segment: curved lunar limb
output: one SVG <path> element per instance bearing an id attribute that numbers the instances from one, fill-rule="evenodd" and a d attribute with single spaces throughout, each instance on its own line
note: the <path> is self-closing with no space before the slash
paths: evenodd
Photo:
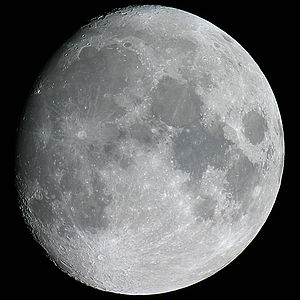
<path id="1" fill-rule="evenodd" d="M 236 41 L 214 25 L 196 16 L 177 9 L 159 6 L 139 6 L 123 9 L 91 21 L 66 42 L 46 66 L 28 102 L 20 129 L 17 151 L 17 182 L 23 214 L 34 235 L 53 261 L 64 271 L 81 282 L 98 289 L 125 294 L 156 294 L 183 288 L 203 280 L 228 264 L 244 250 L 262 227 L 275 201 L 282 177 L 284 149 L 282 122 L 274 95 L 264 75 L 252 58 Z"/>

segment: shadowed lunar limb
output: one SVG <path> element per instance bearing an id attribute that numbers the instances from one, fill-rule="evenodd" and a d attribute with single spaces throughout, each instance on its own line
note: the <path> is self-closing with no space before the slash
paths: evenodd
<path id="1" fill-rule="evenodd" d="M 176 9 L 158 6 L 143 6 L 123 9 L 94 20 L 82 28 L 53 56 L 40 77 L 26 107 L 19 131 L 16 162 L 18 191 L 23 215 L 34 236 L 60 268 L 76 279 L 98 289 L 117 293 L 142 295 L 163 293 L 192 285 L 210 276 L 232 261 L 253 239 L 264 223 L 276 198 L 282 175 L 284 151 L 283 129 L 275 98 L 264 75 L 249 54 L 232 38 L 212 24 L 196 16 Z"/>

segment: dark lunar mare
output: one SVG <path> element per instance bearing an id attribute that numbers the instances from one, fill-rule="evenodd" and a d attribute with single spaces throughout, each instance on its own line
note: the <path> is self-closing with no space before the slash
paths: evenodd
<path id="1" fill-rule="evenodd" d="M 216 120 L 216 122 L 209 127 L 203 125 L 199 119 L 191 124 L 184 127 L 181 134 L 174 139 L 174 156 L 179 168 L 190 173 L 195 178 L 200 179 L 209 165 L 224 171 L 227 164 L 227 158 L 225 154 L 233 143 L 224 137 L 224 133 L 222 128 L 224 124 Z"/>

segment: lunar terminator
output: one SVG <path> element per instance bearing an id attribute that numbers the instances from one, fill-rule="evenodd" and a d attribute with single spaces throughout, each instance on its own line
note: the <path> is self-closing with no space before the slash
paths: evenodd
<path id="1" fill-rule="evenodd" d="M 17 163 L 17 179 L 22 210 L 27 223 L 52 260 L 71 276 L 84 283 L 98 289 L 125 294 L 157 294 L 179 289 L 201 281 L 227 265 L 250 243 L 264 223 L 274 203 L 280 184 L 283 166 L 284 146 L 281 118 L 274 95 L 264 75 L 252 58 L 235 40 L 218 28 L 201 18 L 177 9 L 158 6 L 143 6 L 123 9 L 92 21 L 81 29 L 55 54 L 42 73 L 34 91 L 28 100 L 19 135 Z"/>

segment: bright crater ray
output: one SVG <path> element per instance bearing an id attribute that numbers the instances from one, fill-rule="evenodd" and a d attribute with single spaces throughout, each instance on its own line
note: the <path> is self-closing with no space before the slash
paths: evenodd
<path id="1" fill-rule="evenodd" d="M 269 214 L 279 189 L 282 174 L 284 149 L 282 123 L 274 95 L 264 75 L 248 53 L 234 40 L 212 24 L 196 16 L 176 9 L 157 6 L 144 6 L 124 9 L 94 20 L 89 25 L 82 28 L 56 53 L 43 72 L 35 90 L 29 99 L 20 128 L 17 161 L 17 179 L 22 209 L 27 223 L 52 260 L 71 276 L 98 289 L 127 294 L 153 294 L 166 292 L 185 287 L 205 279 L 232 261 L 251 241 L 258 232 Z"/>

